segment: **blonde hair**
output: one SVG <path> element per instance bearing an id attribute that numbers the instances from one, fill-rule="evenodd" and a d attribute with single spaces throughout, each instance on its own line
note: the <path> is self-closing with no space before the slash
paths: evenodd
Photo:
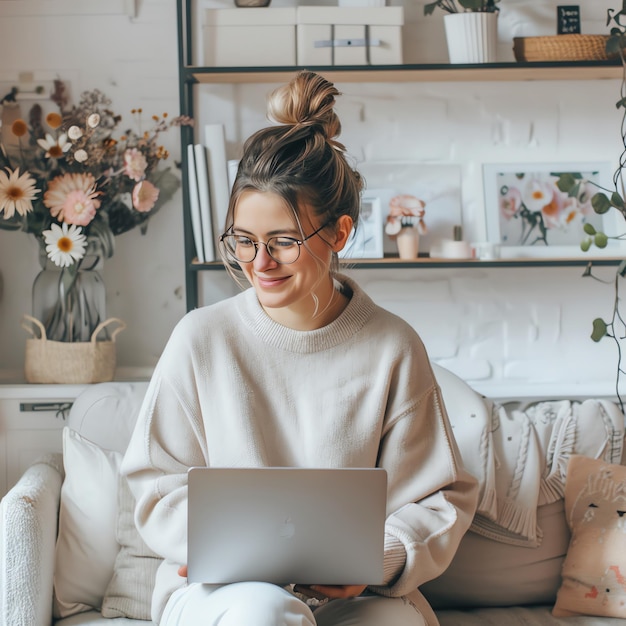
<path id="1" fill-rule="evenodd" d="M 292 211 L 296 222 L 301 229 L 301 209 L 306 205 L 320 218 L 320 222 L 333 226 L 342 215 L 350 215 L 356 227 L 359 218 L 360 198 L 363 182 L 358 172 L 349 165 L 344 146 L 336 140 L 341 131 L 341 123 L 334 110 L 335 99 L 340 93 L 333 84 L 318 74 L 305 70 L 299 72 L 289 83 L 278 88 L 270 96 L 268 102 L 268 116 L 277 124 L 257 131 L 246 141 L 231 195 L 226 221 L 226 230 L 232 227 L 236 205 L 242 194 L 247 191 L 271 192 L 281 197 Z M 337 266 L 337 260 L 334 254 L 334 270 Z"/>

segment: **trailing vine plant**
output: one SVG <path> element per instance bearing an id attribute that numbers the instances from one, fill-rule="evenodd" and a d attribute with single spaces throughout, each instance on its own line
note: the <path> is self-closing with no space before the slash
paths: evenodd
<path id="1" fill-rule="evenodd" d="M 621 10 L 607 9 L 607 26 L 611 26 L 610 33 L 606 45 L 607 57 L 620 59 L 623 71 L 619 99 L 616 103 L 616 108 L 621 109 L 622 115 L 620 128 L 623 147 L 617 167 L 612 177 L 613 189 L 604 189 L 592 181 L 587 181 L 600 189 L 590 200 L 595 213 L 602 215 L 611 210 L 618 210 L 626 222 L 626 190 L 624 178 L 624 170 L 626 163 L 626 0 L 623 1 Z M 599 317 L 593 320 L 591 339 L 597 343 L 607 336 L 614 341 L 617 351 L 616 394 L 623 413 L 624 406 L 620 392 L 620 378 L 626 374 L 623 361 L 624 357 L 621 341 L 626 338 L 626 321 L 620 310 L 620 279 L 626 277 L 626 260 L 622 260 L 612 281 L 604 281 L 593 274 L 593 262 L 588 264 L 583 275 L 609 284 L 613 282 L 614 294 L 612 313 L 609 321 Z M 626 233 L 614 236 L 598 230 L 591 223 L 585 223 L 583 228 L 586 236 L 581 243 L 581 249 L 586 252 L 593 246 L 605 249 L 610 239 L 626 240 Z M 560 176 L 557 184 L 560 190 L 571 196 L 577 196 L 583 182 L 581 174 L 568 173 Z"/>

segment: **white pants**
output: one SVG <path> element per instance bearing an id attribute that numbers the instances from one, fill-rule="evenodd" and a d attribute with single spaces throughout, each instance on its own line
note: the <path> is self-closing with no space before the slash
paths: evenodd
<path id="1" fill-rule="evenodd" d="M 252 582 L 244 582 L 222 586 L 203 585 L 198 583 L 190 584 L 176 591 L 169 599 L 160 622 L 160 626 L 426 626 L 423 617 L 410 602 L 400 598 L 386 598 L 378 596 L 365 596 L 344 600 L 333 600 L 313 610 L 306 604 L 283 588 L 268 583 Z"/>

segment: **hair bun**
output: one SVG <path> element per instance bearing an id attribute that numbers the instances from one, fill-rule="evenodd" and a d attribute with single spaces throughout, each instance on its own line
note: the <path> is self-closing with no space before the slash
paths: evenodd
<path id="1" fill-rule="evenodd" d="M 271 94 L 268 103 L 268 113 L 271 119 L 278 123 L 293 126 L 295 131 L 304 128 L 316 129 L 323 134 L 326 140 L 331 140 L 339 135 L 341 131 L 341 124 L 334 110 L 335 99 L 340 93 L 332 83 L 320 75 L 303 69 L 287 84 L 280 87 Z M 336 141 L 337 147 L 342 147 Z"/>

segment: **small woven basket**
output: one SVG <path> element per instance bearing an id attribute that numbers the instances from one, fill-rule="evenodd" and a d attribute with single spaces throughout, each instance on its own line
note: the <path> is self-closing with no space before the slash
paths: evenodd
<path id="1" fill-rule="evenodd" d="M 100 323 L 93 333 L 89 342 L 60 342 L 47 339 L 45 328 L 39 320 L 29 315 L 25 315 L 21 326 L 34 336 L 26 340 L 25 363 L 25 379 L 30 383 L 63 384 L 87 384 L 113 380 L 116 363 L 116 351 L 115 336 L 127 326 L 119 318 L 110 318 Z M 97 341 L 98 334 L 111 323 L 119 324 L 112 332 L 110 341 Z M 39 338 L 32 326 L 39 328 Z"/>
<path id="2" fill-rule="evenodd" d="M 513 42 L 514 56 L 518 62 L 568 61 L 606 60 L 610 58 L 606 52 L 606 43 L 609 36 L 605 35 L 564 34 L 553 36 L 523 37 L 514 37 Z"/>

